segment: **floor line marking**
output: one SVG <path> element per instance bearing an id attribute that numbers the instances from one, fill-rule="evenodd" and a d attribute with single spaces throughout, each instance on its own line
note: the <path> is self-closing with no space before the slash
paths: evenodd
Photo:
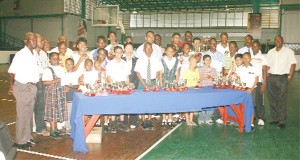
<path id="1" fill-rule="evenodd" d="M 178 125 L 166 134 L 160 139 L 149 148 L 139 156 L 134 160 L 140 160 L 142 158 L 154 148 L 166 138 L 179 127 L 183 124 L 180 124 Z"/>
<path id="2" fill-rule="evenodd" d="M 77 160 L 75 159 L 74 159 L 66 157 L 53 155 L 49 154 L 43 153 L 32 151 L 21 149 L 17 149 L 17 151 L 23 152 L 31 154 L 39 155 L 47 157 L 55 158 L 65 160 Z"/>

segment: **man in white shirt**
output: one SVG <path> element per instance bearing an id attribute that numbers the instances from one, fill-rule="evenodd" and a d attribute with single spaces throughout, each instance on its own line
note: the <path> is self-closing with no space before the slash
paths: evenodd
<path id="1" fill-rule="evenodd" d="M 10 87 L 8 93 L 10 95 L 14 95 L 16 102 L 16 110 L 17 114 L 16 119 L 16 137 L 15 146 L 19 148 L 26 149 L 30 148 L 32 143 L 34 143 L 31 134 L 31 124 L 33 112 L 34 105 L 37 91 L 36 84 L 39 80 L 39 68 L 35 59 L 33 51 L 36 47 L 37 41 L 36 36 L 31 32 L 27 32 L 25 35 L 25 47 L 16 53 L 14 58 L 8 70 Z"/>
<path id="2" fill-rule="evenodd" d="M 110 55 L 114 55 L 114 49 L 116 46 L 120 46 L 122 49 L 123 50 L 124 50 L 124 46 L 120 44 L 118 44 L 117 40 L 117 36 L 116 32 L 110 31 L 112 32 L 108 33 L 107 37 L 110 42 L 111 43 L 104 48 L 108 51 L 109 56 Z"/>
<path id="3" fill-rule="evenodd" d="M 278 124 L 279 129 L 285 128 L 285 122 L 287 118 L 287 110 L 288 88 L 288 84 L 293 75 L 296 65 L 296 59 L 294 53 L 294 51 L 287 47 L 283 46 L 283 36 L 277 35 L 274 40 L 275 46 L 273 49 L 269 50 L 268 55 L 267 53 L 268 71 L 267 88 L 269 95 L 269 105 L 270 103 L 272 122 L 269 124 Z"/>
<path id="4" fill-rule="evenodd" d="M 60 35 L 58 39 L 58 43 L 61 42 L 65 42 L 67 45 L 67 37 L 63 35 Z M 66 56 L 71 57 L 73 55 L 73 51 L 69 48 L 67 48 Z M 49 52 L 51 52 L 59 53 L 58 47 L 56 47 L 54 48 Z"/>
<path id="5" fill-rule="evenodd" d="M 253 40 L 253 37 L 251 35 L 247 35 L 244 40 L 245 46 L 239 49 L 238 52 L 240 54 L 244 54 L 245 52 L 249 52 L 252 56 L 253 52 L 252 47 Z"/>
<path id="6" fill-rule="evenodd" d="M 260 44 L 258 41 L 254 41 L 252 44 L 253 54 L 251 56 L 251 63 L 254 67 L 258 75 L 258 81 L 257 86 L 255 92 L 256 92 L 255 96 L 255 104 L 254 106 L 256 119 L 258 119 L 258 125 L 263 126 L 264 124 L 265 119 L 264 116 L 265 110 L 263 101 L 264 97 L 264 94 L 263 94 L 266 89 L 267 83 L 267 62 L 265 56 L 263 55 L 262 54 L 260 50 Z"/>
<path id="7" fill-rule="evenodd" d="M 37 92 L 35 104 L 34 109 L 34 113 L 36 129 L 35 129 L 37 134 L 40 134 L 44 136 L 49 136 L 50 132 L 48 131 L 46 131 L 46 122 L 44 121 L 45 107 L 45 101 L 44 97 L 45 87 L 42 83 L 42 76 L 45 69 L 46 68 L 47 68 L 49 64 L 49 60 L 46 53 L 42 50 L 44 44 L 44 40 L 43 36 L 39 34 L 35 34 L 37 41 L 37 45 L 33 52 L 37 62 L 37 64 L 39 68 L 39 77 L 40 81 L 37 84 Z"/>
<path id="8" fill-rule="evenodd" d="M 162 58 L 162 54 L 161 49 L 158 45 L 154 44 L 154 32 L 152 31 L 148 31 L 146 34 L 145 39 L 147 44 L 148 43 L 150 43 L 152 46 L 153 53 L 150 55 L 153 57 L 157 59 L 157 60 L 161 60 Z M 146 57 L 146 55 L 144 51 L 144 45 L 145 43 L 143 44 L 137 48 L 136 55 L 134 55 L 138 58 Z"/>
<path id="9" fill-rule="evenodd" d="M 138 59 L 134 71 L 135 69 L 138 78 L 140 82 L 138 88 L 144 88 L 146 92 L 148 88 L 149 89 L 152 89 L 155 84 L 157 78 L 158 81 L 160 74 L 160 72 L 162 68 L 161 61 L 160 61 L 156 58 L 151 56 L 153 53 L 152 44 L 148 42 L 147 42 L 143 45 L 144 49 L 145 56 L 142 57 Z M 152 124 L 150 116 L 148 116 L 148 119 L 145 119 L 145 115 L 142 115 L 142 119 L 143 121 L 141 125 L 142 126 L 142 130 L 153 130 L 155 129 L 153 125 Z"/>
<path id="10" fill-rule="evenodd" d="M 228 54 L 229 52 L 228 36 L 229 35 L 225 32 L 223 32 L 222 34 L 221 32 L 220 39 L 221 42 L 217 45 L 216 50 L 224 55 L 224 54 Z"/>

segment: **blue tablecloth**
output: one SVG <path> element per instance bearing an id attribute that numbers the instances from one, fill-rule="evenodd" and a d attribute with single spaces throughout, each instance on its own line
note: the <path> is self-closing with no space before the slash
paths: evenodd
<path id="1" fill-rule="evenodd" d="M 144 92 L 141 90 L 137 90 L 130 95 L 109 95 L 105 97 L 91 97 L 85 96 L 81 93 L 74 93 L 71 117 L 71 123 L 72 129 L 71 136 L 74 140 L 73 149 L 74 151 L 87 152 L 86 142 L 85 142 L 83 118 L 84 115 L 105 114 L 128 114 L 132 113 L 136 114 L 149 113 L 172 113 L 181 112 L 198 111 L 206 107 L 213 107 L 244 103 L 245 105 L 244 114 L 245 130 L 246 132 L 251 130 L 251 118 L 254 113 L 251 94 L 249 94 L 243 91 L 228 89 L 215 89 L 211 87 L 205 87 L 198 89 L 194 89 L 190 88 L 189 90 L 182 92 L 171 92 L 167 91 L 153 92 Z"/>

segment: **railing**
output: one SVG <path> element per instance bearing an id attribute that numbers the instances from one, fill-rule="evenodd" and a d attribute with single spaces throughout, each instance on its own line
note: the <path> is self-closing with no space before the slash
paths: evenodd
<path id="1" fill-rule="evenodd" d="M 10 35 L 3 32 L 0 32 L 0 50 L 8 50 L 6 49 L 13 50 L 17 50 L 23 47 L 24 45 L 24 41 L 20 39 Z"/>

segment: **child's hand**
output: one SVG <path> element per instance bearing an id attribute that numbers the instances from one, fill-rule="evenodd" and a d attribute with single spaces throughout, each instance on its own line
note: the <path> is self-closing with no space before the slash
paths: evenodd
<path id="1" fill-rule="evenodd" d="M 261 86 L 260 91 L 260 93 L 263 94 L 266 89 L 266 84 L 265 83 Z"/>
<path id="2" fill-rule="evenodd" d="M 63 92 L 68 92 L 70 89 L 68 87 L 64 87 Z"/>
<path id="3" fill-rule="evenodd" d="M 249 88 L 251 89 L 247 89 L 247 93 L 251 94 L 253 90 L 254 89 Z"/>

